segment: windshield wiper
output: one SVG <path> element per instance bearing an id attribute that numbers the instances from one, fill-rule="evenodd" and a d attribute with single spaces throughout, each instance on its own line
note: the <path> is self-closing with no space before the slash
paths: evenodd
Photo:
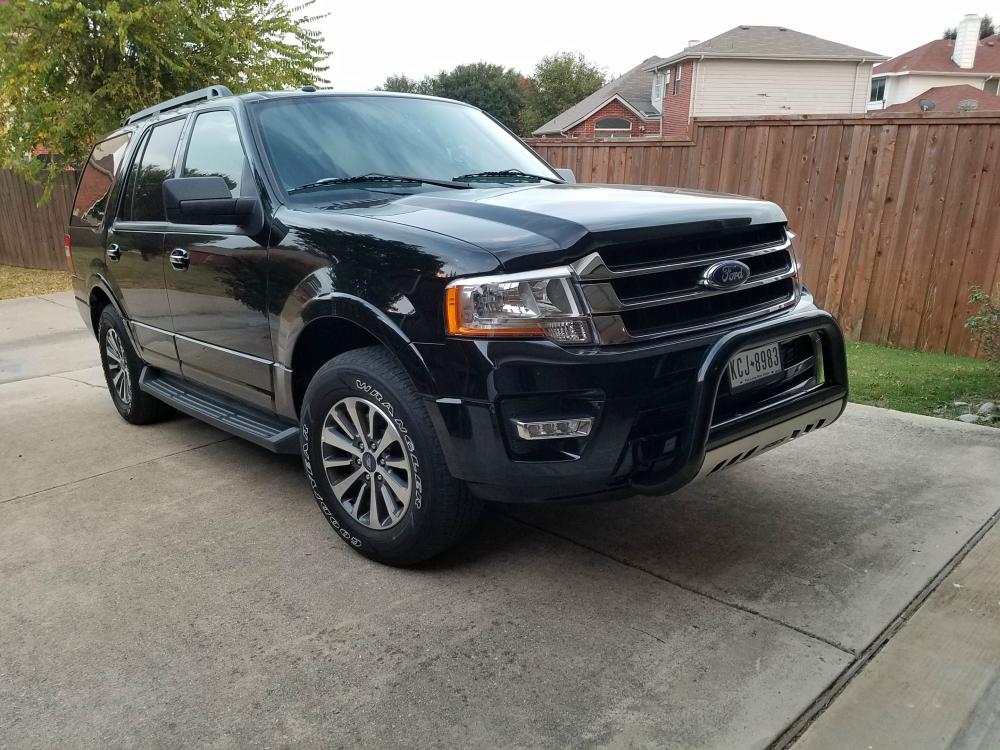
<path id="1" fill-rule="evenodd" d="M 373 173 L 348 177 L 327 177 L 292 188 L 288 190 L 289 194 L 332 186 L 355 184 L 378 183 L 398 183 L 427 184 L 458 189 L 470 189 L 468 185 L 453 181 Z"/>
<path id="2" fill-rule="evenodd" d="M 456 181 L 490 178 L 503 178 L 524 179 L 536 181 L 546 180 L 555 183 L 561 184 L 563 180 L 543 175 L 539 175 L 526 173 L 518 169 L 505 169 L 507 170 L 486 171 L 462 175 L 452 178 Z"/>

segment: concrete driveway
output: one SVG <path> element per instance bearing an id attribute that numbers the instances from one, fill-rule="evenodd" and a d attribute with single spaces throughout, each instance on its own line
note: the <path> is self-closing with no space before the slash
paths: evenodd
<path id="1" fill-rule="evenodd" d="M 468 543 L 421 569 L 402 571 L 367 562 L 336 540 L 316 509 L 296 459 L 279 457 L 183 417 L 155 427 L 129 427 L 114 412 L 97 365 L 96 342 L 83 330 L 69 294 L 0 303 L 0 745 L 7 747 L 255 746 L 406 747 L 758 747 L 787 742 L 870 657 L 1000 510 L 1000 431 L 856 406 L 836 425 L 665 499 L 639 498 L 614 504 L 550 508 L 493 508 Z"/>

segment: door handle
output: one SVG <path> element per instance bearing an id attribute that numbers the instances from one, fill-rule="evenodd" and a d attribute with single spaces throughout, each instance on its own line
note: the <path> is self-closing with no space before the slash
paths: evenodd
<path id="1" fill-rule="evenodd" d="M 107 247 L 106 252 L 107 260 L 116 262 L 120 260 L 121 254 L 121 249 L 118 244 L 113 243 Z"/>
<path id="2" fill-rule="evenodd" d="M 188 251 L 182 248 L 176 248 L 171 251 L 169 258 L 171 266 L 178 271 L 184 271 L 189 267 L 190 261 L 190 256 Z"/>

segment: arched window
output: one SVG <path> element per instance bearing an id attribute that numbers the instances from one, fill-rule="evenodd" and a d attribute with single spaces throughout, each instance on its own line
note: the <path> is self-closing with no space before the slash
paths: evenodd
<path id="1" fill-rule="evenodd" d="M 631 122 L 624 118 L 616 117 L 608 117 L 598 120 L 595 124 L 595 130 L 631 131 L 632 127 Z"/>

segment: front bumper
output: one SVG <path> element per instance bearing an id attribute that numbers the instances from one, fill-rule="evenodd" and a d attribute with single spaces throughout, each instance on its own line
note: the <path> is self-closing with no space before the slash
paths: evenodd
<path id="1" fill-rule="evenodd" d="M 444 344 L 417 346 L 444 396 L 425 399 L 452 474 L 468 483 L 475 493 L 489 500 L 532 502 L 576 498 L 669 493 L 704 475 L 749 458 L 794 437 L 833 423 L 843 410 L 848 390 L 843 336 L 833 317 L 815 307 L 807 294 L 795 308 L 781 317 L 714 334 L 639 346 L 569 350 L 546 342 L 450 340 Z M 725 365 L 740 350 L 777 341 L 805 358 L 788 363 L 782 380 L 745 393 L 730 393 Z M 595 426 L 588 438 L 530 442 L 520 440 L 512 427 L 515 418 L 553 418 L 592 415 Z M 813 351 L 812 370 L 804 352 Z"/>

